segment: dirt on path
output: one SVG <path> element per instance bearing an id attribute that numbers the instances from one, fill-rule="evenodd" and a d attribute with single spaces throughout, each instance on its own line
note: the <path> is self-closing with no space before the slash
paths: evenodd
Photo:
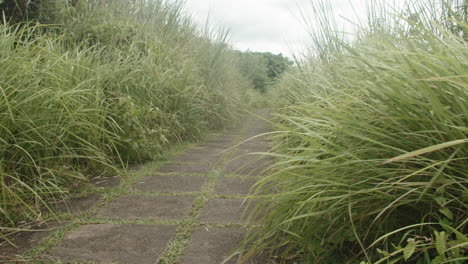
<path id="1" fill-rule="evenodd" d="M 46 263 L 155 264 L 205 264 L 238 263 L 235 257 L 224 262 L 243 238 L 246 226 L 244 211 L 248 198 L 249 190 L 265 173 L 272 160 L 248 153 L 268 151 L 270 142 L 264 137 L 254 137 L 270 130 L 265 119 L 269 119 L 269 109 L 262 109 L 245 117 L 239 126 L 214 136 L 198 146 L 184 151 L 156 170 L 150 171 L 128 186 L 120 186 L 116 179 L 104 179 L 95 186 L 121 188 L 120 195 L 87 196 L 79 206 L 61 208 L 71 215 L 78 215 L 82 212 L 87 212 L 76 220 L 63 222 L 50 229 L 47 233 L 42 232 L 29 237 L 27 243 L 33 244 L 46 238 L 52 242 L 43 242 L 43 248 L 29 253 L 37 262 L 42 261 Z M 10 253 L 9 260 L 5 258 L 4 262 L 15 263 Z M 5 248 L 5 254 L 19 251 Z M 250 262 L 265 264 L 270 262 L 264 260 Z"/>

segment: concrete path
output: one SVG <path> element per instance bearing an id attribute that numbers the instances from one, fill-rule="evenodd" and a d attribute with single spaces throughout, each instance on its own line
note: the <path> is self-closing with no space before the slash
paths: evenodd
<path id="1" fill-rule="evenodd" d="M 70 262 L 74 263 L 169 264 L 222 264 L 243 237 L 246 227 L 243 212 L 249 200 L 245 198 L 250 189 L 264 173 L 271 160 L 247 154 L 249 153 L 267 151 L 269 142 L 260 137 L 239 145 L 244 140 L 269 131 L 267 123 L 253 116 L 245 118 L 240 126 L 213 137 L 196 148 L 186 150 L 158 169 L 127 188 L 123 194 L 106 201 L 84 220 L 65 231 L 58 241 L 39 257 L 54 263 Z M 268 118 L 269 110 L 260 110 L 255 113 L 264 118 Z M 234 258 L 225 263 L 235 263 L 238 261 Z M 270 263 L 264 260 L 258 263 Z"/>

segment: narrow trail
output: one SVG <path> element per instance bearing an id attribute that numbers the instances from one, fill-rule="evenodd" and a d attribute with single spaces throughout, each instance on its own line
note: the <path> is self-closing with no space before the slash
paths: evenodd
<path id="1" fill-rule="evenodd" d="M 259 137 L 240 144 L 247 139 L 269 131 L 268 123 L 252 114 L 243 119 L 239 126 L 212 137 L 207 141 L 196 147 L 184 151 L 156 170 L 125 188 L 122 194 L 101 203 L 94 212 L 86 216 L 65 231 L 50 249 L 40 254 L 39 259 L 58 263 L 70 261 L 74 263 L 169 264 L 221 264 L 243 237 L 246 225 L 243 214 L 249 190 L 261 177 L 271 160 L 248 155 L 248 153 L 267 151 L 269 142 L 264 138 Z M 269 109 L 260 109 L 255 114 L 264 118 L 269 118 Z M 226 263 L 236 263 L 236 259 L 232 259 Z"/>

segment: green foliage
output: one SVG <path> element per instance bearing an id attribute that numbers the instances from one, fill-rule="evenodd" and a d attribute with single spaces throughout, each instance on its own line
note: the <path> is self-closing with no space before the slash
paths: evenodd
<path id="1" fill-rule="evenodd" d="M 277 55 L 270 53 L 251 52 L 247 51 L 248 52 L 238 52 L 239 60 L 240 71 L 252 82 L 253 87 L 262 93 L 265 93 L 268 89 L 268 87 L 272 85 L 281 74 L 287 70 L 292 64 L 289 59 L 281 54 Z"/>
<path id="2" fill-rule="evenodd" d="M 468 46 L 462 35 L 423 16 L 436 8 L 418 3 L 420 9 L 414 11 L 423 17 L 416 23 L 398 16 L 384 24 L 371 22 L 367 27 L 361 28 L 353 41 L 347 41 L 334 30 L 324 29 L 315 37 L 317 52 L 309 58 L 307 65 L 300 65 L 278 82 L 279 98 L 283 101 L 276 113 L 277 128 L 276 147 L 271 155 L 278 159 L 275 172 L 261 180 L 256 191 L 258 195 L 272 191 L 276 194 L 263 196 L 263 201 L 255 205 L 250 219 L 261 219 L 245 241 L 245 258 L 264 251 L 287 258 L 298 255 L 303 263 L 387 263 L 464 263 L 467 259 L 467 243 L 468 193 L 466 171 L 468 147 L 468 123 L 466 62 L 468 58 Z M 465 30 L 465 22 L 452 20 Z M 331 21 L 329 17 L 322 17 L 320 21 Z M 377 14 L 383 10 L 369 10 Z M 317 4 L 316 10 L 326 5 Z M 376 15 L 374 19 L 385 22 Z M 324 9 L 321 15 L 329 13 Z"/>
<path id="3" fill-rule="evenodd" d="M 31 22 L 48 23 L 54 23 L 58 21 L 62 15 L 62 12 L 77 1 L 61 0 L 2 0 L 0 3 L 0 24 L 4 21 L 11 23 L 18 23 L 23 22 L 27 23 Z"/>
<path id="4" fill-rule="evenodd" d="M 281 54 L 276 55 L 268 52 L 266 53 L 261 53 L 261 54 L 264 58 L 266 61 L 268 78 L 272 79 L 270 80 L 274 80 L 279 77 L 280 77 L 282 73 L 286 71 L 293 63 L 286 57 L 285 57 Z"/>
<path id="5" fill-rule="evenodd" d="M 113 173 L 129 164 L 154 158 L 175 143 L 200 139 L 210 130 L 224 128 L 245 106 L 241 103 L 250 97 L 247 79 L 238 72 L 236 54 L 227 48 L 225 31 L 209 28 L 201 29 L 182 13 L 180 2 L 132 0 L 82 0 L 66 6 L 54 22 L 61 21 L 59 25 L 26 27 L 0 24 L 0 59 L 2 66 L 0 73 L 0 228 L 25 220 L 36 219 L 42 210 L 47 210 L 47 201 L 67 194 L 71 187 L 91 176 Z"/>

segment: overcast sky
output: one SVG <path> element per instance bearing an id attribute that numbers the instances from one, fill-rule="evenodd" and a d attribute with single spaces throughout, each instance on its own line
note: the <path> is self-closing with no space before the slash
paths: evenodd
<path id="1" fill-rule="evenodd" d="M 193 16 L 197 22 L 204 23 L 209 15 L 211 21 L 217 24 L 220 24 L 230 29 L 231 37 L 231 43 L 235 49 L 257 51 L 269 51 L 275 53 L 282 53 L 289 56 L 293 53 L 300 51 L 307 45 L 307 35 L 306 28 L 300 14 L 299 5 L 306 14 L 311 11 L 307 4 L 307 0 L 185 0 L 187 9 Z M 349 5 L 349 0 L 330 0 L 333 4 L 337 16 L 342 16 L 349 17 L 354 15 L 353 9 Z M 363 9 L 358 0 L 352 0 L 358 11 Z"/>
<path id="2" fill-rule="evenodd" d="M 317 2 L 321 0 L 185 0 L 187 10 L 198 23 L 204 24 L 208 16 L 213 23 L 229 28 L 231 35 L 231 43 L 235 49 L 257 51 L 269 51 L 275 53 L 282 53 L 288 56 L 302 51 L 311 43 L 308 39 L 308 34 L 300 11 L 306 16 L 309 23 L 313 20 L 312 10 L 310 6 L 311 1 Z M 350 24 L 344 18 L 354 21 L 365 18 L 365 2 L 371 0 L 326 0 L 331 6 L 339 24 L 347 24 L 348 26 L 345 31 L 352 31 Z M 383 0 L 385 4 L 392 3 L 402 5 L 405 0 Z"/>
<path id="3" fill-rule="evenodd" d="M 296 3 L 296 0 L 186 0 L 186 4 L 188 11 L 192 13 L 195 19 L 200 23 L 204 23 L 209 14 L 211 22 L 222 25 L 230 29 L 231 43 L 236 49 L 258 51 L 268 51 L 276 53 L 290 54 L 289 47 L 294 49 L 302 45 L 305 39 L 305 34 L 304 27 L 297 16 L 298 11 Z"/>

